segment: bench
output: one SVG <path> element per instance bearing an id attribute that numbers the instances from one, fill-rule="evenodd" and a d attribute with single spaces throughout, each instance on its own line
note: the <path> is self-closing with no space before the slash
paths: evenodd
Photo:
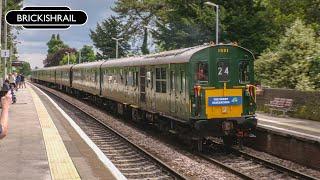
<path id="1" fill-rule="evenodd" d="M 283 112 L 284 117 L 288 111 L 293 111 L 293 99 L 279 98 L 274 98 L 274 100 L 271 100 L 269 104 L 265 104 L 265 106 L 269 107 L 270 113 L 272 116 L 273 112 L 274 111 L 279 111 Z"/>

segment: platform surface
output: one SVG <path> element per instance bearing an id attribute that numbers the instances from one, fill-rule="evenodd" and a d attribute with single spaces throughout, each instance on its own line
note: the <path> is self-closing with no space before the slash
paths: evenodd
<path id="1" fill-rule="evenodd" d="M 4 139 L 0 140 L 0 179 L 90 179 L 114 179 L 110 172 L 99 160 L 87 144 L 82 141 L 80 137 L 65 120 L 62 115 L 58 112 L 45 96 L 35 89 L 29 87 L 26 89 L 20 89 L 16 92 L 17 98 L 17 103 L 10 106 L 9 115 L 9 133 Z"/>
<path id="2" fill-rule="evenodd" d="M 264 128 L 280 132 L 291 135 L 313 140 L 320 142 L 320 123 L 319 121 L 315 121 L 303 119 L 294 118 L 288 117 L 284 117 L 272 116 L 268 114 L 261 113 L 257 113 L 258 125 L 258 127 Z"/>

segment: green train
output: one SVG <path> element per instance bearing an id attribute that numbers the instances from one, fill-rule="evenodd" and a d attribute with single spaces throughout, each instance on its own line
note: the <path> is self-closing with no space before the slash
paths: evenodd
<path id="1" fill-rule="evenodd" d="M 161 130 L 177 134 L 186 139 L 193 139 L 200 151 L 205 138 L 210 137 L 221 137 L 226 145 L 230 145 L 239 140 L 249 137 L 253 137 L 257 124 L 257 119 L 255 118 L 256 100 L 254 81 L 254 56 L 250 51 L 235 44 L 210 44 L 147 55 L 72 65 L 59 66 L 32 70 L 32 81 L 54 87 L 80 98 L 88 98 L 100 105 L 130 120 L 153 124 Z"/>

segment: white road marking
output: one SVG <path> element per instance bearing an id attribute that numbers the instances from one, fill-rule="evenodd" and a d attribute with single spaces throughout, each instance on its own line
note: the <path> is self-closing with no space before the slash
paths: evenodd
<path id="1" fill-rule="evenodd" d="M 31 85 L 41 92 L 43 95 L 47 97 L 50 101 L 59 111 L 64 117 L 66 119 L 67 119 L 70 124 L 80 136 L 88 145 L 95 153 L 100 160 L 111 172 L 116 179 L 121 180 L 125 180 L 127 179 L 114 165 L 105 155 L 96 145 L 82 130 L 72 119 L 72 118 L 63 111 L 50 97 L 37 87 L 31 84 L 29 85 Z"/>

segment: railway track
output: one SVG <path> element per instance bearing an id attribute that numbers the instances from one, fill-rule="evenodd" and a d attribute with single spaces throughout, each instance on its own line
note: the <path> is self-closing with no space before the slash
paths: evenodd
<path id="1" fill-rule="evenodd" d="M 83 114 L 80 121 L 76 120 L 77 123 L 109 158 L 128 179 L 185 179 L 185 177 L 176 172 L 160 160 L 150 154 L 142 148 L 133 144 L 126 138 L 119 134 L 107 125 L 75 105 L 59 97 L 52 92 L 43 89 L 45 91 L 54 96 L 56 100 L 62 101 L 70 105 L 74 108 L 73 112 L 78 111 Z M 215 148 L 208 151 L 210 153 L 198 153 L 197 155 L 209 162 L 215 164 L 244 179 L 314 179 L 318 179 L 308 175 L 288 168 L 246 153 L 243 151 L 235 149 L 229 149 L 227 154 L 224 148 L 221 148 L 221 145 L 213 141 L 210 148 L 214 147 Z M 36 85 L 42 90 L 41 85 Z"/>
<path id="2" fill-rule="evenodd" d="M 318 179 L 303 173 L 288 168 L 272 162 L 247 153 L 243 151 L 234 148 L 230 148 L 227 150 L 223 148 L 221 144 L 219 144 L 212 142 L 216 147 L 213 151 L 213 149 L 206 153 L 199 153 L 198 155 L 203 158 L 235 174 L 244 179 L 274 179 L 278 180 L 283 179 L 287 180 L 288 179 L 304 179 L 313 180 Z"/>
<path id="3" fill-rule="evenodd" d="M 77 116 L 73 118 L 78 125 L 88 136 L 101 150 L 114 164 L 123 174 L 126 178 L 131 179 L 177 179 L 185 179 L 185 177 L 174 170 L 167 165 L 163 162 L 142 148 L 137 145 L 133 143 L 128 139 L 117 132 L 99 120 L 84 111 L 79 107 L 74 104 L 63 99 L 53 93 L 41 88 L 41 86 L 36 86 L 44 91 L 62 106 L 65 111 L 72 116 Z"/>

